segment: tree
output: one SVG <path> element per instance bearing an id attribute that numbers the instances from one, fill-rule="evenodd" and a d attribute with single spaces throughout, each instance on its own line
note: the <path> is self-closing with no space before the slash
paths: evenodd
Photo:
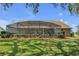
<path id="1" fill-rule="evenodd" d="M 49 3 L 51 4 L 55 7 L 58 7 L 59 6 L 63 9 L 67 9 L 71 14 L 75 14 L 78 15 L 79 13 L 79 3 Z M 34 15 L 35 14 L 39 12 L 39 9 L 40 3 L 24 3 L 24 5 L 26 8 L 31 7 L 33 10 Z M 4 8 L 4 10 L 6 10 L 11 7 L 12 7 L 14 3 L 1 3 L 1 4 Z"/>
<path id="2" fill-rule="evenodd" d="M 76 34 L 79 35 L 79 25 L 77 26 L 77 30 Z"/>

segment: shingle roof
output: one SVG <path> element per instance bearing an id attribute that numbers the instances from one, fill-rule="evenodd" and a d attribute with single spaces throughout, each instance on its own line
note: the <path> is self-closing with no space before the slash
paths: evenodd
<path id="1" fill-rule="evenodd" d="M 64 21 L 52 21 L 52 23 L 56 24 L 61 26 L 61 28 L 71 28 L 69 25 L 64 23 Z"/>
<path id="2" fill-rule="evenodd" d="M 45 22 L 46 24 L 46 22 L 49 23 L 56 25 L 59 27 L 64 28 L 72 28 L 70 26 L 66 24 L 62 21 L 50 21 L 52 22 L 48 21 L 24 21 L 22 22 L 18 22 L 14 24 L 20 23 L 18 24 L 23 25 L 19 27 L 18 25 L 18 28 L 28 28 L 28 24 L 32 23 L 34 24 L 38 23 L 37 24 L 40 22 L 41 24 Z M 39 25 L 34 25 L 35 26 L 30 26 L 30 28 L 39 28 Z M 48 26 L 41 26 L 40 24 L 40 28 L 51 28 Z"/>

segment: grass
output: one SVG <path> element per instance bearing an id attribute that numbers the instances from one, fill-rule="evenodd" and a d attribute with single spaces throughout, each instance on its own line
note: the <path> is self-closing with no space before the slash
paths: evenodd
<path id="1" fill-rule="evenodd" d="M 6 56 L 4 55 L 11 56 L 60 56 L 58 55 L 63 56 L 61 55 L 66 56 L 75 55 L 73 56 L 77 55 L 75 56 L 79 55 L 79 41 L 78 37 L 76 40 L 76 38 L 72 39 L 74 38 L 71 38 L 67 39 L 69 38 L 65 39 L 60 39 L 46 38 L 48 39 L 44 38 L 19 38 L 21 39 L 17 38 L 3 38 L 5 39 L 1 38 L 0 39 L 0 56 Z"/>

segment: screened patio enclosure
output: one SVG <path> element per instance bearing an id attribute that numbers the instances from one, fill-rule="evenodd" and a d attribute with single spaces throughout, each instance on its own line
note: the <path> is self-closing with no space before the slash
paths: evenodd
<path id="1" fill-rule="evenodd" d="M 7 28 L 7 32 L 14 33 L 12 34 L 22 37 L 20 36 L 31 37 L 54 37 L 58 35 L 62 35 L 63 33 L 62 34 L 63 28 L 59 25 L 54 23 L 42 21 L 22 21 L 24 22 L 19 22 L 8 25 L 7 24 L 6 30 Z"/>

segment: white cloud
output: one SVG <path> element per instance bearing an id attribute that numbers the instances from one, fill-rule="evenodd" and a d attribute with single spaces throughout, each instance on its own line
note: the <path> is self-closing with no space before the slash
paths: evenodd
<path id="1" fill-rule="evenodd" d="M 63 16 L 63 13 L 59 13 L 59 16 Z"/>
<path id="2" fill-rule="evenodd" d="M 60 21 L 65 21 L 62 19 L 60 19 Z"/>
<path id="3" fill-rule="evenodd" d="M 72 29 L 75 33 L 77 30 L 77 28 L 75 24 L 72 24 Z"/>
<path id="4" fill-rule="evenodd" d="M 69 25 L 72 29 L 70 29 L 74 32 L 78 31 L 77 30 L 76 25 L 74 24 L 72 24 L 67 21 L 61 20 L 65 22 L 65 24 Z"/>
<path id="5" fill-rule="evenodd" d="M 6 25 L 10 24 L 12 22 L 8 20 L 4 20 L 0 19 L 0 27 L 1 27 L 5 29 L 6 29 Z"/>
<path id="6" fill-rule="evenodd" d="M 77 30 L 76 25 L 74 24 L 70 24 L 69 22 L 65 21 L 65 23 L 69 25 L 72 29 L 73 32 L 76 32 Z"/>
<path id="7" fill-rule="evenodd" d="M 65 24 L 72 26 L 71 25 L 68 21 L 65 21 Z"/>

